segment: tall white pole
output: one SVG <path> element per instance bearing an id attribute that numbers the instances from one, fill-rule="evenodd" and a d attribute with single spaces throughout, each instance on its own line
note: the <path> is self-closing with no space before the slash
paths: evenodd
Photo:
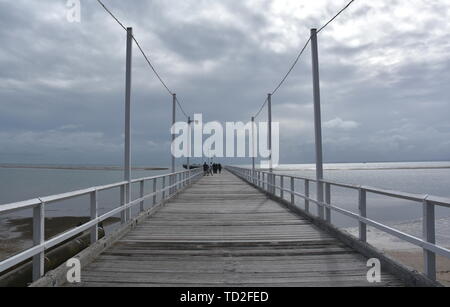
<path id="1" fill-rule="evenodd" d="M 188 117 L 188 130 L 187 134 L 188 138 L 187 149 L 187 170 L 190 170 L 190 165 L 191 147 L 191 117 Z"/>
<path id="2" fill-rule="evenodd" d="M 187 146 L 188 150 L 187 160 L 187 164 L 188 178 L 191 176 L 190 165 L 191 147 L 191 117 L 188 117 L 188 134 L 187 132 L 188 137 L 188 141 Z M 190 179 L 189 178 L 186 184 L 190 184 Z"/>
<path id="3" fill-rule="evenodd" d="M 255 117 L 252 117 L 251 122 L 252 120 L 252 140 L 251 144 L 252 148 L 252 182 L 255 183 L 255 155 L 256 157 L 255 148 Z"/>
<path id="4" fill-rule="evenodd" d="M 171 136 L 171 173 L 175 173 L 175 157 L 173 154 L 173 149 L 175 137 L 175 134 L 172 133 Z M 172 128 L 175 124 L 176 120 L 176 94 L 173 94 L 172 96 L 173 100 L 172 107 L 173 105 L 172 112 Z M 171 176 L 170 177 L 170 185 L 174 185 L 175 183 L 175 176 L 173 175 Z M 175 190 L 174 188 L 173 188 L 170 189 L 172 195 L 173 194 Z"/>
<path id="5" fill-rule="evenodd" d="M 318 54 L 317 33 L 317 29 L 311 29 L 312 64 L 313 77 L 314 105 L 314 113 L 315 135 L 316 172 L 317 188 L 317 200 L 323 203 L 323 183 L 318 182 L 323 179 L 323 165 L 322 142 L 321 116 L 320 95 L 319 63 Z M 318 206 L 318 214 L 320 218 L 324 219 L 324 210 L 322 206 Z"/>
<path id="6" fill-rule="evenodd" d="M 125 141 L 124 164 L 124 181 L 127 181 L 128 183 L 125 190 L 125 203 L 128 204 L 131 198 L 131 136 L 131 85 L 132 53 L 132 47 L 133 31 L 130 26 L 127 30 L 127 36 L 126 59 L 126 84 L 125 107 Z M 125 217 L 124 216 L 125 221 L 129 220 L 131 211 L 130 209 L 126 210 Z"/>
<path id="7" fill-rule="evenodd" d="M 269 181 L 270 186 L 268 190 L 270 191 L 274 191 L 274 186 L 272 171 L 273 173 L 272 150 L 272 94 L 268 94 L 268 144 L 270 156 L 269 159 L 269 170 L 270 174 L 268 178 L 268 183 Z"/>
<path id="8" fill-rule="evenodd" d="M 175 125 L 176 119 L 176 94 L 173 94 L 172 96 L 173 100 L 172 117 L 172 126 Z M 174 173 L 175 171 L 175 158 L 173 154 L 171 152 L 171 172 Z M 173 149 L 173 145 L 175 138 L 175 134 L 171 134 L 171 149 Z"/>

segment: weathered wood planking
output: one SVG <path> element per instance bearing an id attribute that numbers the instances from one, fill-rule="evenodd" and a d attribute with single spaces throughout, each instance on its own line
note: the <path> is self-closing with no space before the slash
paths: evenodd
<path id="1" fill-rule="evenodd" d="M 269 199 L 265 195 L 228 172 L 221 175 L 203 178 L 196 184 L 183 192 L 150 218 L 129 233 L 82 271 L 82 282 L 79 286 L 403 286 L 398 279 L 386 273 L 382 273 L 382 284 L 368 284 L 366 277 L 367 270 L 365 258 L 314 226 L 308 221 L 289 211 L 276 202 Z"/>

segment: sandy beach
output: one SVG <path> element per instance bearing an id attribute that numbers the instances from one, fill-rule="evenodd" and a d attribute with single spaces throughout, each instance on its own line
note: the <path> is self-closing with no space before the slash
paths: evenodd
<path id="1" fill-rule="evenodd" d="M 398 251 L 392 250 L 385 250 L 386 254 L 390 255 L 401 263 L 413 268 L 418 271 L 423 272 L 423 255 L 422 250 L 412 249 L 410 250 L 402 250 Z M 437 256 L 437 278 L 444 286 L 450 287 L 450 259 L 443 257 Z"/>
<path id="2" fill-rule="evenodd" d="M 368 231 L 367 238 L 369 243 L 400 262 L 401 263 L 417 271 L 422 272 L 424 267 L 423 262 L 423 254 L 422 249 L 418 248 L 413 245 L 387 234 L 372 227 L 368 227 Z M 436 239 L 439 245 L 449 248 L 450 246 L 450 218 L 436 219 Z M 446 286 L 450 286 L 450 259 L 438 256 L 437 257 L 437 280 Z M 421 221 L 413 221 L 390 225 L 390 226 L 401 231 L 420 238 L 421 237 L 422 223 Z M 345 231 L 357 237 L 358 232 L 358 228 L 346 228 Z"/>

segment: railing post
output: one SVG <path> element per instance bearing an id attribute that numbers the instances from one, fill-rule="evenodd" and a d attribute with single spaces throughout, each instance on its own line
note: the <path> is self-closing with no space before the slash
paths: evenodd
<path id="1" fill-rule="evenodd" d="M 165 185 L 166 179 L 165 175 L 163 178 L 162 176 L 162 200 L 166 200 L 165 199 L 166 192 L 165 189 L 166 183 Z"/>
<path id="2" fill-rule="evenodd" d="M 295 203 L 295 193 L 294 195 L 295 189 L 295 184 L 294 179 L 295 181 L 294 177 L 291 177 L 290 183 L 291 193 L 290 192 L 291 196 L 291 203 L 294 207 Z"/>
<path id="3" fill-rule="evenodd" d="M 120 198 L 121 206 L 125 206 L 126 205 L 125 188 L 125 184 L 120 186 Z M 126 213 L 123 209 L 121 212 L 121 222 L 122 224 L 126 223 Z"/>
<path id="4" fill-rule="evenodd" d="M 156 205 L 157 193 L 156 195 L 157 187 L 157 180 L 155 177 L 153 180 L 153 194 L 154 192 L 152 203 L 152 207 Z"/>
<path id="5" fill-rule="evenodd" d="M 309 186 L 310 188 L 309 180 L 305 180 L 304 183 L 305 200 L 304 205 L 305 203 L 305 210 L 308 214 L 310 210 L 309 204 L 310 203 L 309 201 L 310 193 Z"/>
<path id="6" fill-rule="evenodd" d="M 435 234 L 435 206 L 429 202 L 425 199 L 423 203 L 423 239 L 429 243 L 434 244 L 436 243 Z M 434 281 L 436 280 L 436 256 L 434 252 L 424 249 L 423 248 L 424 268 L 424 272 L 428 278 Z"/>
<path id="7" fill-rule="evenodd" d="M 140 181 L 140 198 L 143 198 L 144 196 L 144 181 L 142 181 L 144 180 Z M 140 211 L 141 213 L 144 212 L 144 201 L 141 201 L 140 204 Z"/>
<path id="8" fill-rule="evenodd" d="M 266 174 L 267 190 L 266 188 L 267 192 L 271 193 L 271 177 L 270 173 L 268 173 Z"/>
<path id="9" fill-rule="evenodd" d="M 363 188 L 359 188 L 359 215 L 364 218 L 367 217 L 366 202 L 366 192 Z M 367 225 L 364 223 L 360 221 L 359 224 L 359 239 L 364 242 L 368 241 L 367 240 Z"/>
<path id="10" fill-rule="evenodd" d="M 271 193 L 272 194 L 275 196 L 276 196 L 276 174 L 271 174 L 272 180 L 271 179 L 272 184 Z"/>
<path id="11" fill-rule="evenodd" d="M 91 220 L 96 220 L 98 216 L 98 193 L 96 189 L 95 191 L 91 192 L 90 195 L 90 216 Z M 90 243 L 92 244 L 98 241 L 98 223 L 97 223 L 91 228 L 90 235 Z"/>
<path id="12" fill-rule="evenodd" d="M 267 176 L 268 188 L 268 192 L 272 194 L 273 188 L 272 178 L 272 174 L 270 173 L 268 173 Z"/>
<path id="13" fill-rule="evenodd" d="M 280 198 L 283 199 L 284 199 L 284 177 L 282 174 L 280 177 Z"/>
<path id="14" fill-rule="evenodd" d="M 173 178 L 174 177 L 173 181 L 174 179 L 174 190 L 173 194 L 177 193 L 177 192 L 179 189 L 179 180 L 178 176 L 179 178 L 178 174 L 174 174 Z"/>
<path id="15" fill-rule="evenodd" d="M 126 204 L 129 204 L 131 201 L 131 183 L 128 183 L 126 186 Z M 127 221 L 131 220 L 131 212 L 132 208 L 130 206 L 126 211 L 126 219 Z"/>
<path id="16" fill-rule="evenodd" d="M 42 201 L 39 205 L 33 208 L 33 245 L 36 246 L 43 244 L 45 240 L 45 214 L 44 209 L 45 205 Z M 33 262 L 32 271 L 32 275 L 33 281 L 40 279 L 45 273 L 45 251 L 43 251 L 33 257 L 32 264 Z"/>
<path id="17" fill-rule="evenodd" d="M 179 187 L 179 180 L 178 176 L 179 178 L 178 174 L 175 174 L 174 177 L 174 191 L 173 195 L 174 194 L 178 191 Z"/>
<path id="18" fill-rule="evenodd" d="M 331 185 L 328 183 L 326 183 L 325 186 L 325 203 L 329 205 L 331 205 Z M 325 218 L 328 223 L 331 223 L 331 209 L 329 208 L 325 208 Z"/>
<path id="19" fill-rule="evenodd" d="M 179 174 L 175 174 L 174 177 L 174 194 L 178 192 L 179 188 Z"/>

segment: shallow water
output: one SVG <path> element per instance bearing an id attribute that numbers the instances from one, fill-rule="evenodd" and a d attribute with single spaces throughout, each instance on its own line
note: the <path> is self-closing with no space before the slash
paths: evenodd
<path id="1" fill-rule="evenodd" d="M 431 162 L 409 163 L 371 163 L 329 164 L 325 165 L 324 178 L 331 180 L 346 183 L 364 185 L 400 191 L 450 197 L 450 162 Z M 122 181 L 122 171 L 100 170 L 65 170 L 43 169 L 0 169 L 0 204 L 2 204 L 71 191 L 101 185 Z M 369 218 L 391 225 L 420 220 L 422 215 L 422 205 L 418 203 L 368 194 L 367 205 Z M 81 197 L 76 199 L 47 205 L 45 214 L 49 217 L 80 216 L 89 216 L 89 202 L 88 197 Z M 345 209 L 357 212 L 358 208 L 357 203 L 358 197 L 357 192 L 339 188 L 332 188 L 332 201 Z M 284 165 L 279 167 L 276 172 L 304 177 L 315 178 L 314 164 L 303 164 L 301 165 Z M 119 205 L 119 188 L 111 191 L 99 193 L 99 206 L 100 214 L 105 213 Z M 6 238 L 10 235 L 5 219 L 31 217 L 31 209 L 0 217 L 1 238 Z M 333 213 L 332 218 L 335 225 L 342 228 L 353 227 L 357 225 L 355 221 L 339 214 Z M 133 178 L 146 177 L 165 173 L 169 171 L 133 171 Z M 437 208 L 436 213 L 437 218 L 446 218 L 450 216 L 450 209 L 444 208 Z M 296 191 L 303 192 L 303 186 L 299 180 L 296 184 Z M 133 185 L 132 194 L 137 197 L 138 185 Z M 152 192 L 150 183 L 146 187 L 146 193 Z M 315 186 L 311 184 L 311 195 L 315 195 Z M 304 202 L 300 199 L 295 200 L 301 208 Z M 311 211 L 316 213 L 316 208 L 311 204 Z M 286 180 L 285 187 L 290 184 Z"/>
<path id="2" fill-rule="evenodd" d="M 30 199 L 79 190 L 91 187 L 123 181 L 123 172 L 115 170 L 35 169 L 20 168 L 0 168 L 0 205 Z M 31 227 L 32 210 L 28 209 L 7 214 L 0 215 L 0 259 L 31 246 L 31 240 L 24 229 Z M 76 223 L 70 222 L 72 217 L 78 218 L 90 216 L 90 203 L 88 195 L 69 200 L 47 204 L 45 208 L 45 214 L 47 218 L 54 218 L 54 220 L 61 221 L 59 226 L 54 229 L 46 229 L 55 234 L 63 232 L 77 226 Z M 99 193 L 98 203 L 100 215 L 120 206 L 120 188 Z M 147 171 L 132 171 L 132 178 L 149 177 L 167 173 L 169 170 Z M 105 229 L 107 233 L 116 228 L 120 215 L 116 215 L 112 220 L 116 223 L 106 223 Z M 131 189 L 133 198 L 138 198 L 139 184 L 133 184 Z M 150 181 L 145 187 L 145 193 L 151 193 L 153 187 Z M 150 207 L 151 199 L 145 203 L 146 207 Z M 134 208 L 133 214 L 137 214 L 138 208 Z M 157 187 L 162 186 L 159 181 Z M 51 228 L 51 224 L 46 226 Z"/>
<path id="3" fill-rule="evenodd" d="M 433 195 L 450 198 L 450 162 L 418 162 L 408 163 L 363 163 L 341 164 L 325 164 L 324 169 L 324 178 L 333 181 L 344 183 L 368 186 L 412 193 Z M 392 225 L 421 220 L 422 214 L 422 207 L 421 203 L 397 199 L 368 193 L 367 198 L 367 204 L 368 216 L 374 220 Z M 332 202 L 340 207 L 358 213 L 358 196 L 357 191 L 333 187 L 331 196 Z M 315 170 L 313 164 L 302 164 L 298 165 L 282 165 L 275 170 L 276 173 L 311 178 L 315 178 Z M 334 212 L 332 218 L 335 225 L 343 228 L 357 226 L 356 221 Z M 450 217 L 450 208 L 437 207 L 435 216 L 440 219 Z M 304 192 L 303 181 L 297 181 L 295 191 Z M 312 197 L 316 194 L 315 184 L 311 183 L 310 192 Z M 300 199 L 296 199 L 296 203 L 302 208 L 304 202 Z M 312 213 L 317 213 L 317 208 L 311 204 Z M 290 183 L 286 180 L 284 184 L 288 187 Z"/>

